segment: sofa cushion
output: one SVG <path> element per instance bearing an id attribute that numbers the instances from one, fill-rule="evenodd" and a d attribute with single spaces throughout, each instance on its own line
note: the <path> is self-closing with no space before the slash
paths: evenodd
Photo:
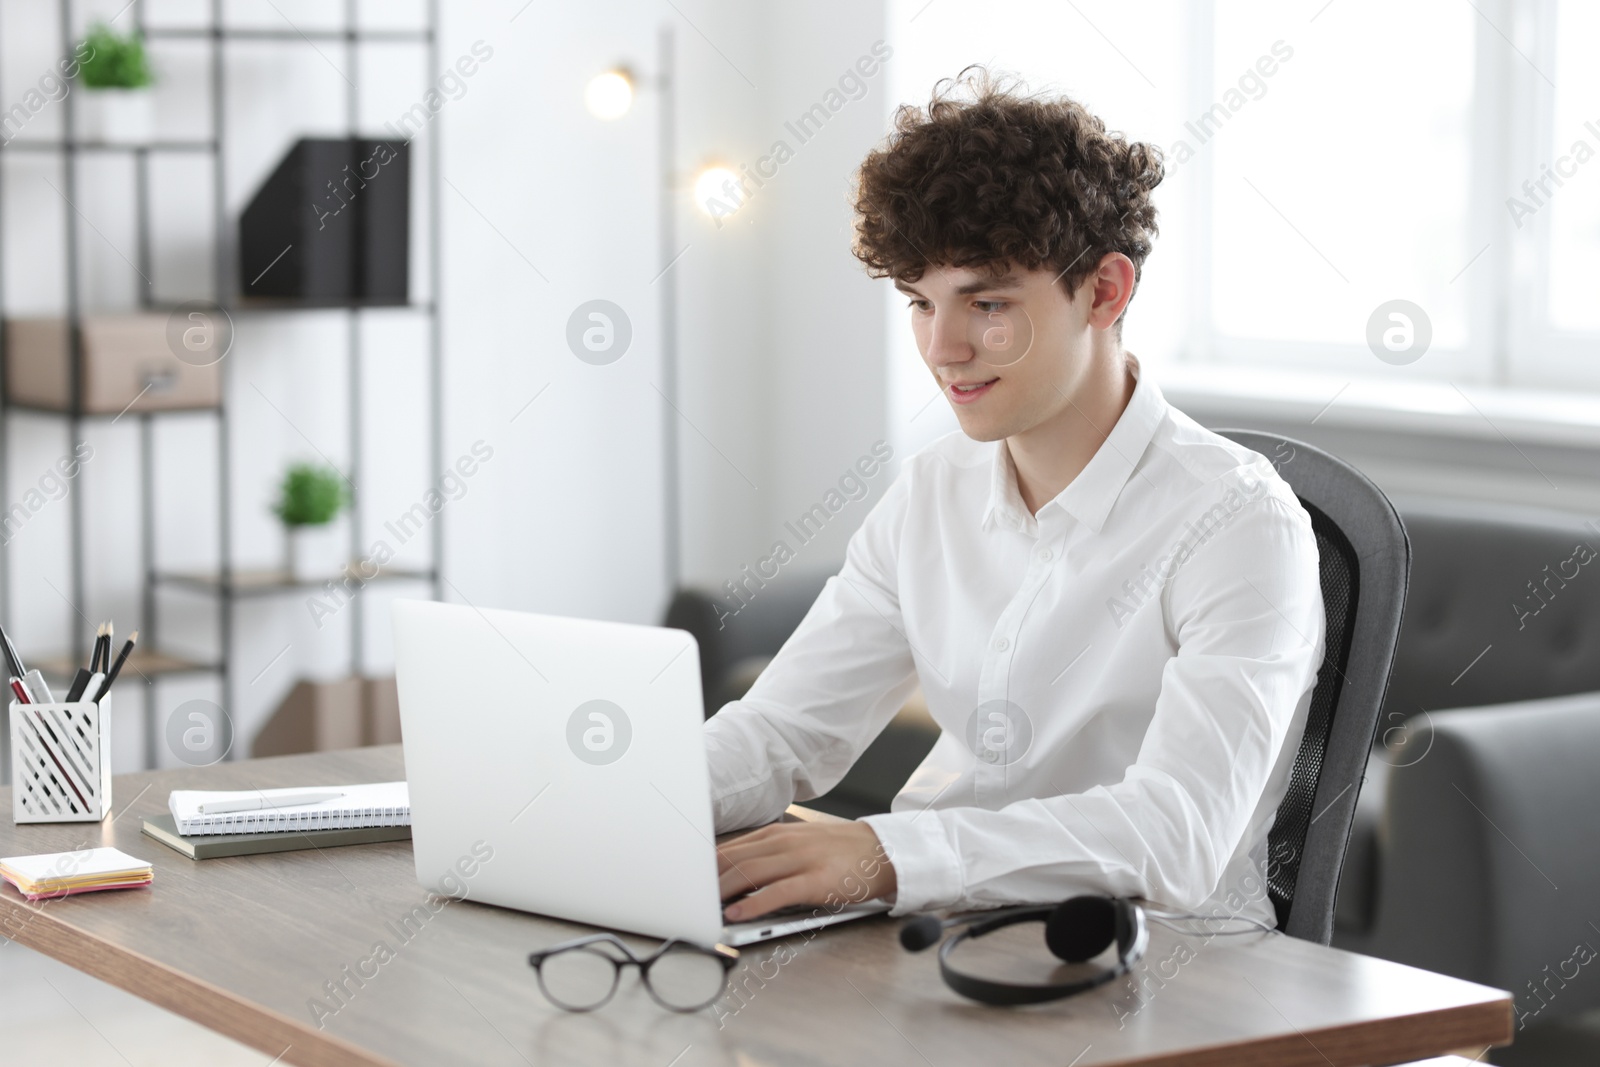
<path id="1" fill-rule="evenodd" d="M 1600 690 L 1600 529 L 1577 514 L 1524 507 L 1419 497 L 1395 496 L 1413 551 L 1407 601 L 1379 734 L 1391 733 L 1422 710 L 1496 704 Z"/>

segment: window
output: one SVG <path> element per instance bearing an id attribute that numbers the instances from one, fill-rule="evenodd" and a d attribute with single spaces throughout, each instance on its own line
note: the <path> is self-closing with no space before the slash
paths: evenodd
<path id="1" fill-rule="evenodd" d="M 923 103 L 935 81 L 974 61 L 1023 75 L 1032 90 L 1065 91 L 1102 116 L 1110 127 L 1163 147 L 1169 172 L 1157 194 L 1162 230 L 1125 326 L 1125 341 L 1143 359 L 1479 385 L 1600 390 L 1600 69 L 1585 52 L 1600 35 L 1600 7 L 1591 0 L 1406 0 L 1226 0 L 1128 5 L 1104 0 L 1000 0 L 980 7 L 943 0 L 891 0 L 892 100 Z M 898 423 L 918 422 L 905 444 L 915 446 L 954 425 L 945 412 L 915 414 L 936 393 L 916 355 L 897 299 L 891 379 Z M 1429 348 L 1416 360 L 1378 358 L 1368 340 L 1374 321 L 1383 330 L 1430 331 Z M 1398 299 L 1418 306 L 1427 323 L 1388 318 L 1383 306 Z"/>
<path id="2" fill-rule="evenodd" d="M 1550 155 L 1559 183 L 1551 182 L 1547 300 L 1551 328 L 1600 335 L 1600 294 L 1597 290 L 1595 264 L 1600 261 L 1600 164 L 1596 157 L 1600 149 L 1600 70 L 1589 53 L 1600 36 L 1600 4 L 1567 0 L 1559 8 L 1554 70 L 1559 77 L 1554 90 L 1554 125 Z M 1523 195 L 1519 187 L 1511 195 Z"/>
<path id="3" fill-rule="evenodd" d="M 1518 271 L 1513 279 L 1518 312 L 1512 318 L 1514 350 L 1513 370 L 1552 388 L 1564 388 L 1576 384 L 1600 389 L 1600 257 L 1600 71 L 1587 51 L 1600 33 L 1600 7 L 1589 0 L 1563 0 L 1543 10 L 1548 19 L 1534 38 L 1541 46 L 1526 66 L 1524 97 L 1529 100 L 1519 153 L 1520 167 L 1507 181 L 1507 198 L 1516 198 Z"/>

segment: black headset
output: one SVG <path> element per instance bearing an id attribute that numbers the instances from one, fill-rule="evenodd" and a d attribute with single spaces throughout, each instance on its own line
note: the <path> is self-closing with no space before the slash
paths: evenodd
<path id="1" fill-rule="evenodd" d="M 1144 953 L 1149 940 L 1145 911 L 1131 899 L 1088 895 L 1072 897 L 1056 905 L 1015 907 L 985 914 L 941 920 L 931 914 L 908 919 L 899 932 L 903 948 L 917 953 L 940 941 L 947 929 L 961 925 L 967 928 L 943 943 L 938 954 L 941 977 L 952 990 L 972 1000 L 991 1005 L 1020 1005 L 1053 1001 L 1092 989 L 1123 976 Z M 1118 958 L 1116 965 L 1084 979 L 1062 983 L 1014 983 L 976 977 L 958 970 L 949 961 L 954 948 L 967 938 L 977 938 L 1010 925 L 1034 921 L 1045 922 L 1045 944 L 1056 958 L 1073 963 L 1084 963 L 1116 943 Z"/>

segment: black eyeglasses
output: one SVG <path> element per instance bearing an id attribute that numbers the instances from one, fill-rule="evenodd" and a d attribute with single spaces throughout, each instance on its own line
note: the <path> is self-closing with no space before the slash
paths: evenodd
<path id="1" fill-rule="evenodd" d="M 721 945 L 707 946 L 675 939 L 667 941 L 654 953 L 641 959 L 613 934 L 594 934 L 530 953 L 529 964 L 535 969 L 542 994 L 555 1006 L 571 1012 L 593 1011 L 609 1001 L 618 987 L 623 967 L 637 965 L 647 990 L 658 1005 L 676 1012 L 695 1012 L 708 1006 L 724 993 L 728 974 L 739 959 L 737 950 Z M 622 959 L 603 949 L 602 945 L 621 953 Z"/>

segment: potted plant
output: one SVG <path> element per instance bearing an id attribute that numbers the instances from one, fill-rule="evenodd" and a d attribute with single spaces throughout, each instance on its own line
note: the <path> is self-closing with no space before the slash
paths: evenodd
<path id="1" fill-rule="evenodd" d="M 148 142 L 152 131 L 152 113 L 150 87 L 154 81 L 142 39 L 136 34 L 118 35 L 104 21 L 96 21 L 76 53 L 82 56 L 78 77 L 85 91 L 79 99 L 79 137 L 87 141 L 127 144 Z"/>
<path id="2" fill-rule="evenodd" d="M 346 547 L 332 522 L 350 501 L 344 478 L 334 468 L 298 462 L 286 470 L 273 511 L 286 527 L 286 570 L 295 581 L 316 582 L 336 576 L 348 561 Z"/>

